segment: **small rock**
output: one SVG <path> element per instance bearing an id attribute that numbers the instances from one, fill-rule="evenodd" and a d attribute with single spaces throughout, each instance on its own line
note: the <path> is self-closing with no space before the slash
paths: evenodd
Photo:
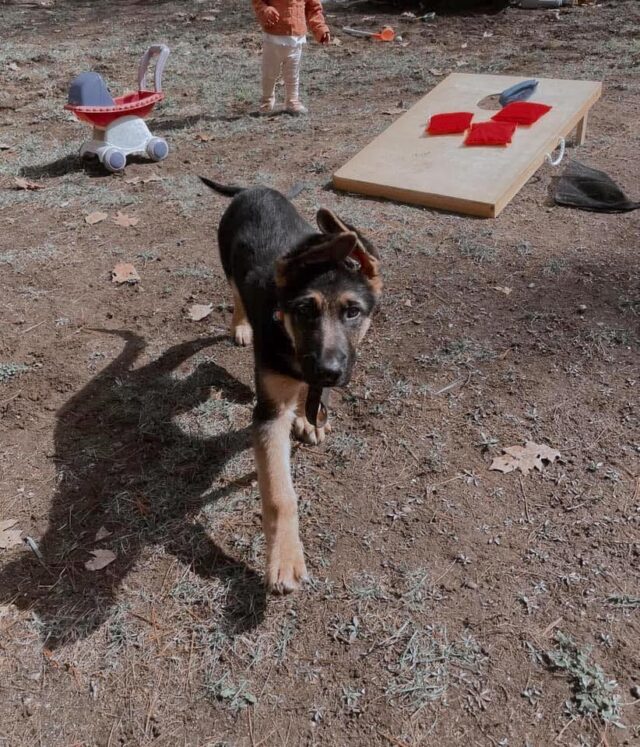
<path id="1" fill-rule="evenodd" d="M 637 699 L 640 699 L 640 685 L 635 684 L 631 687 L 630 691 L 632 696 Z"/>
<path id="2" fill-rule="evenodd" d="M 467 589 L 477 590 L 479 587 L 477 583 L 471 580 L 468 579 L 463 582 L 464 587 L 469 588 Z"/>
<path id="3" fill-rule="evenodd" d="M 31 696 L 27 696 L 22 698 L 23 712 L 25 717 L 31 717 L 34 712 L 35 703 L 34 698 L 30 697 Z"/>
<path id="4" fill-rule="evenodd" d="M 582 313 L 586 312 L 587 308 L 588 307 L 584 304 L 580 304 L 577 308 L 577 311 L 582 314 Z"/>

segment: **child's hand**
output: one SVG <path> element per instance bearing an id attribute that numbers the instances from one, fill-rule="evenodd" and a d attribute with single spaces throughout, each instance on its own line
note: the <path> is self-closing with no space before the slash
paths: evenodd
<path id="1" fill-rule="evenodd" d="M 278 22 L 280 18 L 279 12 L 275 8 L 271 6 L 267 6 L 264 13 L 265 17 L 265 22 L 268 27 L 274 26 Z"/>
<path id="2" fill-rule="evenodd" d="M 327 45 L 331 42 L 331 37 L 330 32 L 327 31 L 322 37 L 320 41 L 321 45 Z"/>

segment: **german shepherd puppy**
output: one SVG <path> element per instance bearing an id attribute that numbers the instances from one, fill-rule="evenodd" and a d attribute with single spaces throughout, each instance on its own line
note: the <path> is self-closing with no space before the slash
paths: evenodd
<path id="1" fill-rule="evenodd" d="M 350 381 L 357 348 L 367 330 L 382 289 L 378 253 L 364 237 L 329 210 L 320 208 L 316 216 L 319 232 L 304 220 L 287 197 L 274 189 L 229 187 L 201 177 L 206 186 L 234 198 L 219 223 L 218 240 L 222 265 L 235 299 L 230 332 L 239 346 L 253 343 L 257 401 L 253 417 L 253 438 L 267 552 L 266 583 L 273 592 L 284 593 L 295 590 L 308 578 L 298 528 L 297 500 L 290 473 L 290 430 L 301 440 L 316 444 L 324 439 L 325 427 L 316 423 L 317 398 L 308 420 L 310 392 L 327 387 L 343 387 Z"/>

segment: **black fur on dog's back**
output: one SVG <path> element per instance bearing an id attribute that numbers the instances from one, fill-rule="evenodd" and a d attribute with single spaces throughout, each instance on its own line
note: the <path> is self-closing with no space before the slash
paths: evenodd
<path id="1" fill-rule="evenodd" d="M 264 187 L 247 188 L 235 196 L 222 217 L 218 231 L 219 246 L 223 267 L 228 278 L 233 279 L 240 289 L 250 271 L 269 271 L 272 275 L 276 260 L 315 235 L 321 236 L 298 212 L 289 200 L 278 191 Z"/>
<path id="2" fill-rule="evenodd" d="M 253 331 L 256 362 L 298 379 L 300 372 L 291 367 L 290 358 L 292 352 L 289 338 L 274 318 L 278 302 L 274 271 L 277 260 L 313 236 L 322 237 L 298 212 L 290 201 L 281 192 L 265 187 L 242 188 L 225 186 L 201 177 L 202 181 L 214 190 L 234 196 L 222 217 L 218 230 L 218 240 L 221 262 L 226 276 L 238 289 Z"/>

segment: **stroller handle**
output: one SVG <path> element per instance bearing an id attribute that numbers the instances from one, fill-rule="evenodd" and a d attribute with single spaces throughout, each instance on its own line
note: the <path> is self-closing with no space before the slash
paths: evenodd
<path id="1" fill-rule="evenodd" d="M 161 92 L 162 75 L 166 61 L 170 53 L 169 47 L 163 44 L 158 44 L 149 47 L 141 59 L 138 70 L 138 91 L 147 90 L 145 78 L 151 59 L 158 54 L 154 72 L 154 88 L 155 92 Z"/>

